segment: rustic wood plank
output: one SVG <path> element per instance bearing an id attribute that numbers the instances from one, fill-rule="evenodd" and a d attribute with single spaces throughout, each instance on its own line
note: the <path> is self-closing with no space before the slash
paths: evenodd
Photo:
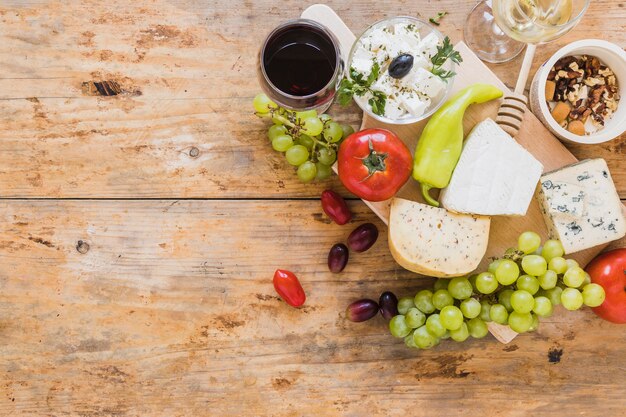
<path id="1" fill-rule="evenodd" d="M 260 38 L 279 22 L 299 15 L 304 6 L 296 2 L 284 2 L 279 6 L 267 2 L 175 1 L 158 0 L 153 2 L 14 2 L 0 7 L 0 60 L 0 151 L 5 162 L 0 167 L 0 189 L 4 197 L 217 198 L 314 196 L 330 184 L 336 186 L 338 181 L 315 185 L 301 185 L 281 156 L 272 151 L 264 138 L 265 124 L 251 116 L 250 100 L 259 89 L 255 76 L 255 60 Z M 455 41 L 461 40 L 463 22 L 474 1 L 425 3 L 408 7 L 395 1 L 374 7 L 370 1 L 328 2 L 357 34 L 375 20 L 400 13 L 419 14 L 426 18 L 444 9 L 450 12 L 439 27 Z M 582 23 L 562 40 L 539 47 L 532 72 L 559 47 L 574 40 L 592 37 L 606 39 L 626 47 L 622 22 L 626 17 L 626 10 L 615 2 L 593 2 Z M 605 145 L 570 147 L 576 157 L 604 157 L 608 162 L 622 198 L 626 198 L 626 136 Z M 112 98 L 84 94 L 81 83 L 104 80 L 117 81 L 125 92 Z M 521 57 L 507 64 L 490 66 L 507 85 L 514 85 Z M 340 120 L 358 126 L 361 115 L 354 106 L 344 109 L 334 106 L 330 112 Z M 199 157 L 188 156 L 194 146 L 199 150 Z"/>
<path id="2" fill-rule="evenodd" d="M 349 226 L 330 224 L 315 201 L 1 201 L 0 263 L 0 414 L 13 416 L 72 415 L 106 416 L 261 415 L 289 416 L 344 415 L 428 416 L 437 415 L 560 415 L 565 408 L 571 415 L 618 415 L 626 406 L 621 376 L 626 366 L 626 328 L 598 320 L 589 310 L 569 313 L 560 309 L 534 334 L 521 335 L 506 348 L 490 337 L 458 344 L 449 341 L 430 351 L 412 351 L 389 335 L 381 316 L 361 325 L 345 321 L 343 310 L 350 301 L 365 296 L 374 297 L 387 288 L 402 296 L 412 294 L 431 281 L 413 277 L 394 263 L 388 251 L 384 232 L 371 251 L 354 255 L 342 275 L 329 274 L 325 266 L 326 250 L 335 242 L 343 240 L 355 225 L 370 220 L 382 228 L 382 224 L 361 201 L 349 202 L 356 216 Z M 270 277 L 277 266 L 297 270 L 309 297 L 305 309 L 291 309 L 275 296 Z M 548 354 L 562 349 L 560 363 L 549 363 Z M 76 251 L 79 239 L 87 243 L 80 251 Z M 511 401 L 511 391 L 519 400 Z"/>

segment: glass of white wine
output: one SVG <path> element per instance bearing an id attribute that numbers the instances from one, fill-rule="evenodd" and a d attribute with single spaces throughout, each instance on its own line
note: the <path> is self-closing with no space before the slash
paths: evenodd
<path id="1" fill-rule="evenodd" d="M 519 54 L 527 43 L 531 49 L 537 44 L 549 42 L 558 38 L 571 30 L 580 20 L 589 6 L 589 0 L 484 0 L 477 4 L 468 17 L 464 30 L 465 39 L 469 47 L 483 60 L 488 62 L 497 63 L 509 61 Z"/>

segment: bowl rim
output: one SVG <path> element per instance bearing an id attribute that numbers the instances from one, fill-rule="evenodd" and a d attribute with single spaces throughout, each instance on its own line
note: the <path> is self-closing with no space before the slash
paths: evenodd
<path id="1" fill-rule="evenodd" d="M 569 141 L 582 144 L 597 144 L 607 142 L 621 135 L 626 127 L 626 119 L 616 122 L 616 130 L 623 130 L 615 135 L 605 128 L 589 135 L 580 136 L 572 133 L 562 127 L 553 119 L 545 99 L 545 86 L 548 74 L 553 65 L 561 58 L 569 54 L 574 50 L 586 47 L 594 47 L 603 49 L 616 54 L 626 63 L 626 52 L 618 46 L 608 41 L 597 39 L 586 39 L 573 42 L 566 45 L 558 50 L 546 61 L 542 65 L 540 69 L 537 73 L 538 77 L 537 84 L 538 88 L 537 95 L 540 110 L 550 128 Z M 626 82 L 626 80 L 622 80 L 621 83 Z M 620 84 L 620 89 L 624 87 Z"/>
<path id="2" fill-rule="evenodd" d="M 355 97 L 354 100 L 364 113 L 375 120 L 392 125 L 406 125 L 420 122 L 428 118 L 438 110 L 447 100 L 451 93 L 456 74 L 445 81 L 446 85 L 445 91 L 439 102 L 432 106 L 430 110 L 419 116 L 409 117 L 401 119 L 393 119 L 373 113 L 366 104 L 362 104 L 361 100 Z M 441 40 L 445 39 L 445 35 L 427 21 L 423 19 L 416 17 L 404 15 L 400 15 L 379 20 L 371 24 L 357 37 L 352 45 L 345 68 L 345 77 L 351 80 L 350 73 L 351 63 L 357 46 L 362 38 L 375 27 L 385 23 L 397 20 L 406 20 L 419 23 L 430 31 L 427 35 L 433 32 Z M 448 60 L 451 72 L 455 70 L 456 66 L 454 62 Z"/>

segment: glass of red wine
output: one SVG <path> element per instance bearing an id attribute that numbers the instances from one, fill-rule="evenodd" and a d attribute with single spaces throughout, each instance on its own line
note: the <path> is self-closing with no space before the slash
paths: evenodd
<path id="1" fill-rule="evenodd" d="M 321 114 L 332 104 L 343 70 L 343 64 L 338 39 L 326 28 L 317 22 L 306 19 L 297 19 L 283 23 L 271 32 L 263 43 L 259 54 L 258 77 L 263 90 L 273 101 L 286 108 L 299 111 L 315 109 Z"/>

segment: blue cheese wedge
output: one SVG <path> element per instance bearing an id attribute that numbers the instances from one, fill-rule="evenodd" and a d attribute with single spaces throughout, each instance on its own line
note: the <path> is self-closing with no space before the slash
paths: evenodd
<path id="1" fill-rule="evenodd" d="M 543 175 L 540 180 L 541 184 L 537 197 L 551 237 L 558 239 L 562 242 L 566 255 L 619 239 L 626 235 L 626 223 L 623 212 L 623 207 L 606 163 L 602 158 L 583 161 Z"/>
<path id="2" fill-rule="evenodd" d="M 451 213 L 447 210 L 399 198 L 394 198 L 391 205 L 389 224 L 389 248 L 394 259 L 404 268 L 417 273 L 437 277 L 451 277 L 465 275 L 475 270 L 481 261 L 487 249 L 490 225 L 490 217 Z"/>
<path id="3" fill-rule="evenodd" d="M 475 126 L 468 136 L 458 163 L 454 171 L 449 184 L 442 192 L 440 202 L 447 209 L 455 212 L 485 215 L 525 216 L 543 169 L 543 165 L 492 120 L 488 118 Z"/>

